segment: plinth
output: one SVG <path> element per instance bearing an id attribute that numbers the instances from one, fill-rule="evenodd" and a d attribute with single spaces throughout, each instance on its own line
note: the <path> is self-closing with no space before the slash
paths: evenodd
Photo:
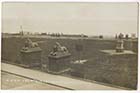
<path id="1" fill-rule="evenodd" d="M 20 52 L 21 56 L 21 66 L 26 67 L 32 67 L 39 66 L 37 67 L 41 66 L 41 54 L 42 50 L 38 47 L 33 47 L 35 48 L 31 48 L 24 50 L 23 48 Z"/>
<path id="2" fill-rule="evenodd" d="M 136 89 L 137 83 L 137 67 L 138 61 L 137 54 L 134 52 L 130 50 L 125 50 L 122 52 L 116 52 L 116 50 L 101 50 L 101 53 L 100 58 L 98 62 L 99 67 L 97 68 L 99 73 L 100 73 L 99 76 L 101 82 L 109 83 L 111 84 L 120 86 L 130 88 Z"/>
<path id="3" fill-rule="evenodd" d="M 48 68 L 48 72 L 54 74 L 60 74 L 69 70 L 70 70 L 70 58 L 71 54 L 69 53 L 66 53 L 62 54 L 53 56 L 55 55 L 49 55 L 48 57 L 49 61 Z"/>

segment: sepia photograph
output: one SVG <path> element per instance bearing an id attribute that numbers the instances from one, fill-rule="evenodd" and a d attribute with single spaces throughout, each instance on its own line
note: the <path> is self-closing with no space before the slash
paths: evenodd
<path id="1" fill-rule="evenodd" d="M 1 90 L 138 90 L 138 48 L 139 14 L 139 2 L 2 2 L 1 17 Z"/>

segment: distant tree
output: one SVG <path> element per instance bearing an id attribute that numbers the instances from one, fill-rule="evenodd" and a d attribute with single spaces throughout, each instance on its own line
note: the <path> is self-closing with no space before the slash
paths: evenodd
<path id="1" fill-rule="evenodd" d="M 60 37 L 60 33 L 57 33 L 57 37 Z"/>
<path id="2" fill-rule="evenodd" d="M 123 39 L 124 37 L 124 36 L 121 32 L 118 37 L 119 39 Z"/>
<path id="3" fill-rule="evenodd" d="M 129 37 L 128 33 L 127 35 L 126 33 L 125 38 L 128 39 Z"/>
<path id="4" fill-rule="evenodd" d="M 132 39 L 136 38 L 136 34 L 134 33 L 132 33 L 131 36 Z"/>
<path id="5" fill-rule="evenodd" d="M 103 35 L 100 35 L 99 38 L 102 39 L 103 37 Z"/>
<path id="6" fill-rule="evenodd" d="M 53 34 L 52 32 L 51 36 L 55 36 L 54 32 Z"/>
<path id="7" fill-rule="evenodd" d="M 47 33 L 41 33 L 41 35 L 47 35 Z"/>
<path id="8" fill-rule="evenodd" d="M 84 37 L 89 37 L 86 35 L 84 35 Z"/>

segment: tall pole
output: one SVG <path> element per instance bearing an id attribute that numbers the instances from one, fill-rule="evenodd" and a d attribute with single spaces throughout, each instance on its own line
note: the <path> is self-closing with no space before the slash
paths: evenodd
<path id="1" fill-rule="evenodd" d="M 23 37 L 23 32 L 22 25 L 20 25 L 20 32 Z"/>

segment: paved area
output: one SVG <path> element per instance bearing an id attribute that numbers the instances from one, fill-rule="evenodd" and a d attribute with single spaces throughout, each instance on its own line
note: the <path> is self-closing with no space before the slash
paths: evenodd
<path id="1" fill-rule="evenodd" d="M 2 74 L 1 83 L 2 84 L 1 88 L 5 90 L 9 89 L 24 90 L 22 89 L 31 90 L 64 90 L 64 88 L 62 88 L 55 86 L 47 84 L 33 80 L 29 79 L 19 76 L 5 72 L 0 73 Z"/>
<path id="2" fill-rule="evenodd" d="M 111 87 L 99 84 L 88 82 L 80 80 L 74 79 L 67 77 L 56 75 L 54 75 L 43 72 L 38 71 L 25 68 L 19 67 L 17 66 L 4 63 L 0 64 L 2 65 L 2 71 L 9 72 L 7 73 L 12 73 L 21 77 L 24 77 L 32 79 L 43 82 L 44 83 L 50 84 L 65 88 L 69 89 L 80 90 L 121 90 L 123 89 Z M 26 88 L 28 89 L 30 85 L 26 84 L 26 86 L 22 87 L 15 88 L 15 89 Z M 40 86 L 33 83 L 32 87 L 33 85 L 33 87 L 36 86 L 38 86 L 36 87 Z M 1 76 L 4 77 L 4 75 Z M 53 88 L 54 87 L 50 88 L 53 89 Z M 10 76 L 9 78 L 11 78 Z M 44 86 L 43 84 L 42 86 Z M 44 87 L 43 89 L 45 89 Z"/>

